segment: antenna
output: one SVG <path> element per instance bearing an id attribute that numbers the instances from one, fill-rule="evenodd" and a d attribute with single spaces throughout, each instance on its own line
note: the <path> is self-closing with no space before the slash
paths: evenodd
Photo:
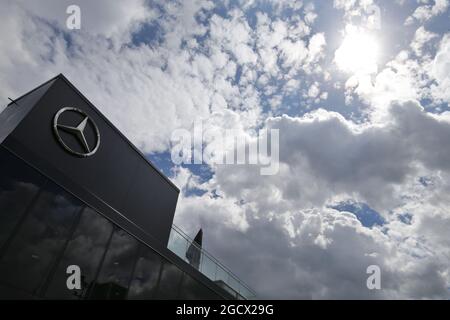
<path id="1" fill-rule="evenodd" d="M 12 103 L 17 105 L 18 106 L 20 105 L 15 101 L 17 100 L 14 100 L 9 97 L 8 98 L 11 102 Z"/>

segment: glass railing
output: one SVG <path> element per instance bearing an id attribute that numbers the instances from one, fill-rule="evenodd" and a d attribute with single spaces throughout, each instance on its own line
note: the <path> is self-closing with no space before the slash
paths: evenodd
<path id="1" fill-rule="evenodd" d="M 204 249 L 199 246 L 177 226 L 173 225 L 170 236 L 168 246 L 169 249 L 181 258 L 192 265 L 216 284 L 236 298 L 242 300 L 255 299 L 255 293 L 244 283 L 227 268 L 209 253 Z M 196 251 L 200 254 L 194 255 L 197 257 L 197 261 L 189 261 L 186 253 L 189 251 L 192 255 L 192 251 Z"/>

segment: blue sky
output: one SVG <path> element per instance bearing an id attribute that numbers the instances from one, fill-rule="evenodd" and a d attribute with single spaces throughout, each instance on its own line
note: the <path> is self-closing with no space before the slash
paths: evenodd
<path id="1" fill-rule="evenodd" d="M 450 225 L 450 109 L 450 25 L 448 0 L 234 1 L 77 1 L 81 11 L 81 30 L 68 30 L 66 8 L 72 1 L 40 0 L 34 2 L 2 0 L 0 15 L 0 95 L 6 106 L 8 97 L 16 97 L 58 73 L 63 73 L 143 152 L 182 189 L 174 222 L 193 236 L 203 227 L 205 246 L 264 298 L 447 298 L 450 284 L 450 243 L 447 236 Z M 267 129 L 279 129 L 279 171 L 273 176 L 262 176 L 256 165 L 217 165 L 213 163 L 178 165 L 172 160 L 173 134 L 178 128 L 190 131 L 199 119 L 209 131 L 220 134 L 232 129 L 244 140 L 254 141 L 254 133 Z M 382 290 L 368 290 L 366 286 L 366 268 L 374 264 L 381 267 Z M 203 144 L 226 153 L 234 149 L 207 141 Z"/>

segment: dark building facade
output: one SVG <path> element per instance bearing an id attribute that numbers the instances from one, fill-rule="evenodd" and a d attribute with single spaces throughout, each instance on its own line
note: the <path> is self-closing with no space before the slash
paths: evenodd
<path id="1" fill-rule="evenodd" d="M 167 248 L 179 190 L 157 169 L 63 76 L 59 75 L 9 104 L 0 117 L 0 299 L 227 299 L 234 298 L 218 282 L 214 282 Z M 81 271 L 81 288 L 69 289 L 67 267 L 77 265 Z"/>

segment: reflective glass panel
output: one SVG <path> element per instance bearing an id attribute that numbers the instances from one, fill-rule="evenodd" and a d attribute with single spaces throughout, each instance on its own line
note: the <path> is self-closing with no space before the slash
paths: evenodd
<path id="1" fill-rule="evenodd" d="M 95 299 L 126 299 L 129 286 L 136 259 L 137 259 L 138 241 L 122 229 L 116 228 L 113 235 L 98 278 L 96 282 L 93 286 L 90 294 L 90 298 Z"/>
<path id="2" fill-rule="evenodd" d="M 24 213 L 23 221 L 18 227 L 11 240 L 0 254 L 0 282 L 8 284 L 38 295 L 40 287 L 45 281 L 52 265 L 68 240 L 76 215 L 80 214 L 83 205 L 76 199 L 52 183 L 48 182 L 39 192 L 39 196 L 31 208 Z"/>
<path id="3" fill-rule="evenodd" d="M 0 226 L 0 248 L 4 245 L 8 238 L 11 236 L 27 208 L 36 197 L 40 187 L 42 186 L 45 180 L 42 176 L 19 159 L 14 156 L 4 149 L 0 147 Z"/>
<path id="4" fill-rule="evenodd" d="M 150 248 L 144 245 L 141 245 L 140 251 L 130 287 L 128 297 L 130 299 L 151 299 L 154 297 L 162 269 L 162 258 L 154 251 Z"/>
<path id="5" fill-rule="evenodd" d="M 211 299 L 219 299 L 219 296 L 210 289 L 200 282 L 196 280 L 186 273 L 184 273 L 182 281 L 180 288 L 179 299 L 195 300 L 200 299 L 204 300 Z"/>
<path id="6" fill-rule="evenodd" d="M 81 299 L 85 297 L 89 289 L 92 285 L 100 263 L 101 259 L 105 252 L 107 243 L 111 235 L 113 228 L 112 223 L 90 208 L 86 207 L 83 211 L 81 218 L 72 237 L 67 246 L 63 256 L 54 274 L 50 285 L 46 293 L 46 297 L 62 299 Z M 66 272 L 68 265 L 76 265 L 80 267 L 81 273 L 81 290 L 68 290 L 66 282 L 69 275 Z"/>
<path id="7" fill-rule="evenodd" d="M 180 282 L 181 282 L 182 272 L 179 268 L 168 261 L 165 261 L 163 265 L 162 271 L 158 282 L 158 286 L 157 293 L 155 299 L 174 299 L 178 298 Z"/>

